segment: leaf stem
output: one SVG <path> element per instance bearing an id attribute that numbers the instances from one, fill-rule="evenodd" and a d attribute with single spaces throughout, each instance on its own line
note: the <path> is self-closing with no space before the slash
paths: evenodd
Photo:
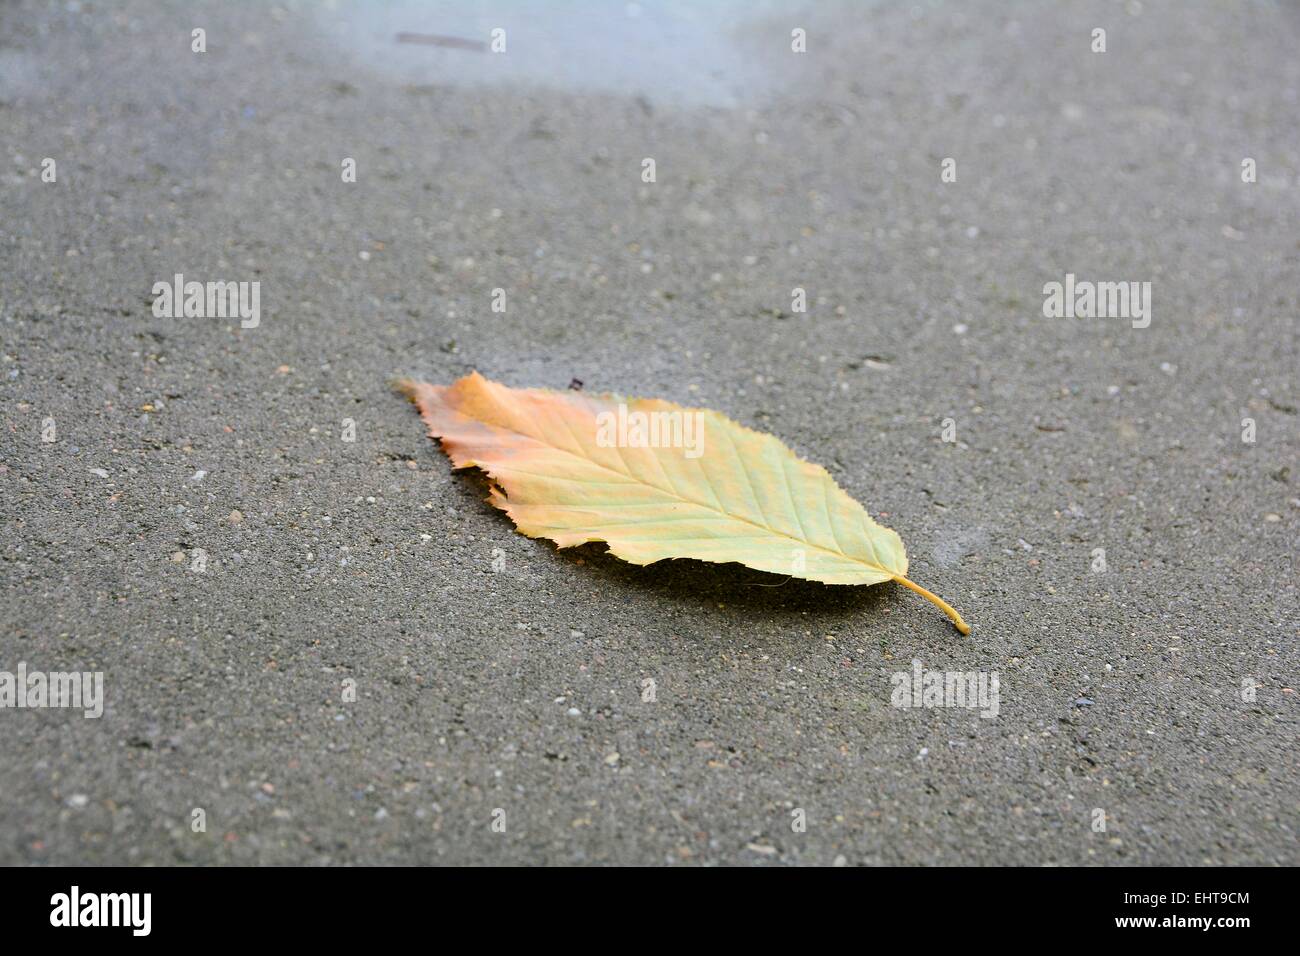
<path id="1" fill-rule="evenodd" d="M 893 580 L 926 598 L 940 608 L 952 621 L 962 635 L 969 635 L 971 628 L 964 621 L 959 613 L 942 599 L 926 589 L 903 577 L 895 576 Z"/>

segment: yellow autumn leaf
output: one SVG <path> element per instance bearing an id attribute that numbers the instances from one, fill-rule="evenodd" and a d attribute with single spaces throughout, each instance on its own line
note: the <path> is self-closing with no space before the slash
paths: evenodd
<path id="1" fill-rule="evenodd" d="M 616 556 L 639 566 L 670 558 L 739 563 L 759 570 L 832 584 L 867 585 L 895 580 L 941 607 L 964 635 L 970 630 L 958 613 L 939 598 L 907 579 L 907 556 L 899 534 L 875 522 L 858 502 L 841 490 L 823 467 L 801 460 L 777 438 L 745 428 L 715 411 L 685 408 L 665 401 L 542 389 L 515 389 L 490 381 L 475 372 L 447 387 L 403 380 L 397 387 L 415 403 L 428 427 L 457 468 L 480 467 L 493 481 L 489 502 L 506 512 L 525 536 L 550 538 L 562 548 L 600 540 Z"/>

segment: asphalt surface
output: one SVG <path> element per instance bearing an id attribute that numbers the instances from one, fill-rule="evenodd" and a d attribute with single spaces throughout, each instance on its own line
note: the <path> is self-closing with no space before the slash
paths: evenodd
<path id="1" fill-rule="evenodd" d="M 0 864 L 1297 864 L 1297 546 L 1300 542 L 1297 291 L 1300 286 L 1300 13 L 1288 3 L 1143 3 L 845 5 L 808 10 L 728 5 L 476 6 L 470 15 L 342 4 L 0 4 L 0 670 L 103 671 L 104 714 L 0 708 Z M 903 536 L 914 580 L 950 600 L 975 628 L 963 639 L 934 607 L 900 587 L 836 588 L 688 561 L 644 568 L 518 536 L 473 476 L 455 473 L 390 380 L 448 382 L 472 369 L 503 382 L 654 396 L 715 409 L 786 440 Z M 173 277 L 261 282 L 261 323 L 154 316 L 152 286 Z M 1065 278 L 1152 282 L 1152 321 L 1044 317 L 1043 286 Z M 923 667 L 999 674 L 1000 712 L 891 706 L 891 674 Z M 506 53 L 473 47 L 504 26 Z M 396 42 L 401 31 L 473 42 Z M 793 28 L 806 29 L 808 53 L 790 52 Z M 808 312 L 792 311 L 792 288 L 807 289 Z M 1091 52 L 1093 28 L 1107 29 L 1107 52 Z"/>

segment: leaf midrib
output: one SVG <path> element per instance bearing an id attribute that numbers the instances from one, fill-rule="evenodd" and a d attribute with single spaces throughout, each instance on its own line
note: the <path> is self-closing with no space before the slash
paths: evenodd
<path id="1" fill-rule="evenodd" d="M 667 491 L 658 485 L 634 475 L 624 473 L 568 449 L 517 431 L 505 426 L 505 430 L 536 442 L 546 448 L 563 453 L 585 464 L 626 479 L 636 484 L 643 485 L 680 502 L 714 512 L 730 520 L 747 524 L 765 531 L 774 536 L 787 539 L 828 554 L 835 555 L 848 561 L 888 575 L 896 580 L 901 576 L 878 563 L 873 563 L 864 559 L 848 555 L 837 548 L 831 549 L 775 529 L 769 526 L 706 504 L 683 497 L 675 488 L 671 491 Z M 794 505 L 794 500 L 788 477 L 783 466 L 781 467 L 782 478 L 792 505 L 792 512 L 797 520 L 801 520 L 797 509 Z M 721 502 L 713 488 L 711 478 L 701 464 L 700 471 L 704 477 L 714 498 Z M 520 473 L 547 480 L 574 480 L 527 472 Z M 734 458 L 739 462 L 748 483 L 750 479 L 742 457 L 733 451 Z M 567 421 L 563 421 L 564 426 L 571 436 L 577 441 Z M 828 513 L 828 526 L 834 536 L 834 528 Z M 625 462 L 619 449 L 615 446 L 619 453 L 620 460 Z M 870 534 L 864 525 L 864 533 Z M 733 440 L 732 447 L 736 448 Z"/>

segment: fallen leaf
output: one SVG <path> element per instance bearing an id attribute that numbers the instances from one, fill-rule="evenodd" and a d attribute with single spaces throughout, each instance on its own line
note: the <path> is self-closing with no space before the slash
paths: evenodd
<path id="1" fill-rule="evenodd" d="M 641 565 L 671 558 L 740 563 L 754 569 L 832 584 L 869 585 L 893 580 L 934 602 L 965 635 L 970 630 L 958 613 L 941 599 L 907 579 L 907 556 L 897 533 L 876 523 L 861 505 L 840 489 L 824 468 L 801 460 L 775 437 L 750 430 L 713 411 L 685 408 L 665 401 L 542 389 L 515 389 L 487 380 L 474 371 L 448 387 L 404 380 L 397 386 L 418 408 L 431 436 L 438 438 L 456 468 L 479 467 L 493 481 L 489 501 L 507 513 L 525 536 L 550 538 L 563 548 L 601 540 L 618 558 Z"/>

